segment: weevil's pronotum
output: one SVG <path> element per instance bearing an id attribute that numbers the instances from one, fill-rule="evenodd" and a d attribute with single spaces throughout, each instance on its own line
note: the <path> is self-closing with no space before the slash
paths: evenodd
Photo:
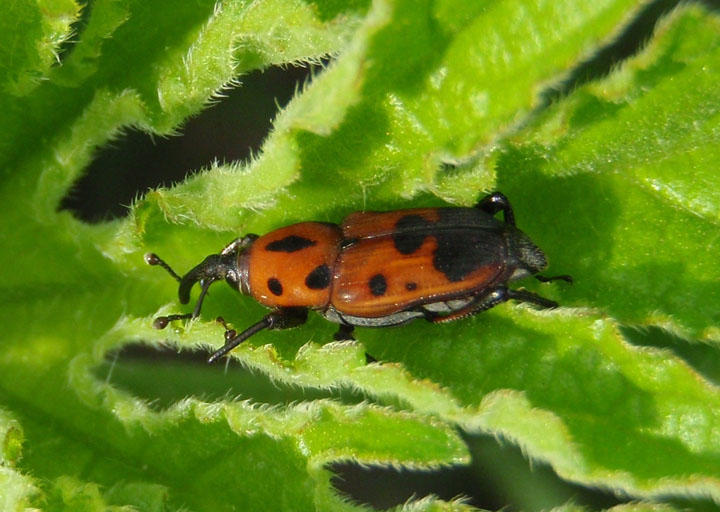
<path id="1" fill-rule="evenodd" d="M 543 277 L 537 274 L 548 266 L 545 255 L 525 234 L 516 228 L 512 207 L 503 193 L 495 192 L 482 199 L 474 208 L 460 207 L 410 209 L 385 212 L 358 212 L 350 214 L 340 225 L 320 222 L 304 222 L 280 228 L 261 236 L 249 234 L 235 240 L 217 254 L 210 255 L 181 278 L 156 254 L 145 255 L 146 263 L 163 266 L 179 283 L 179 301 L 184 304 L 189 303 L 191 287 L 198 281 L 201 294 L 192 313 L 162 316 L 155 319 L 154 327 L 162 329 L 171 321 L 198 317 L 209 287 L 214 281 L 225 280 L 231 287 L 272 309 L 270 313 L 240 333 L 226 327 L 225 344 L 209 358 L 209 363 L 219 359 L 242 342 L 263 329 L 284 329 L 304 324 L 311 309 L 340 326 L 335 339 L 351 339 L 354 326 L 379 327 L 399 325 L 420 317 L 435 323 L 454 320 L 478 313 L 510 299 L 531 303 L 542 308 L 555 308 L 557 303 L 529 291 L 508 289 L 507 282 L 530 276 L 544 282 L 559 279 L 571 282 L 570 276 Z M 503 221 L 494 217 L 501 210 Z"/>

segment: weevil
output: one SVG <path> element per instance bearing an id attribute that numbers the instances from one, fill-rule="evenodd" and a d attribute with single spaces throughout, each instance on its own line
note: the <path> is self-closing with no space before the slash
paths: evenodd
<path id="1" fill-rule="evenodd" d="M 208 361 L 212 363 L 261 330 L 290 328 L 304 324 L 311 309 L 340 326 L 335 339 L 353 339 L 354 327 L 382 327 L 400 325 L 421 317 L 434 323 L 453 321 L 482 312 L 510 299 L 533 304 L 541 308 L 556 308 L 558 303 L 528 291 L 509 289 L 508 282 L 531 276 L 542 282 L 557 280 L 573 281 L 569 275 L 546 277 L 537 274 L 547 267 L 545 253 L 517 228 L 511 204 L 501 192 L 495 192 L 481 199 L 475 207 L 436 207 L 377 212 L 356 212 L 347 216 L 340 225 L 321 222 L 302 222 L 277 229 L 262 236 L 248 234 L 233 241 L 218 254 L 211 254 L 181 278 L 163 259 L 152 253 L 144 255 L 148 264 L 162 266 L 179 284 L 178 296 L 181 304 L 188 304 L 193 284 L 200 283 L 200 294 L 193 312 L 156 317 L 153 325 L 161 330 L 171 321 L 198 317 L 209 286 L 216 281 L 224 280 L 233 288 L 271 309 L 262 319 L 239 333 L 226 326 L 225 345 L 211 355 Z M 502 211 L 502 220 L 495 217 Z"/>

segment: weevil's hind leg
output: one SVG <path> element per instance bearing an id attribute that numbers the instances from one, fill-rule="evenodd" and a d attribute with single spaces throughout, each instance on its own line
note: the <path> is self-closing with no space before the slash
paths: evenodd
<path id="1" fill-rule="evenodd" d="M 436 323 L 442 323 L 460 319 L 485 311 L 509 299 L 507 295 L 508 289 L 503 287 L 498 287 L 483 295 L 479 296 L 474 300 L 462 308 L 446 315 L 434 314 L 426 313 L 426 319 L 431 322 Z"/>
<path id="2" fill-rule="evenodd" d="M 281 308 L 270 313 L 258 322 L 252 325 L 240 333 L 233 336 L 229 335 L 233 330 L 226 327 L 225 342 L 224 346 L 212 354 L 208 359 L 208 363 L 212 363 L 224 356 L 241 343 L 264 329 L 284 329 L 298 326 L 304 324 L 307 319 L 308 311 L 306 308 L 294 307 L 289 308 Z"/>
<path id="3" fill-rule="evenodd" d="M 447 315 L 430 315 L 425 318 L 434 323 L 440 323 L 447 322 L 470 316 L 487 310 L 499 304 L 510 300 L 514 300 L 531 303 L 543 309 L 551 309 L 560 306 L 556 302 L 542 297 L 534 293 L 523 290 L 512 290 L 503 286 L 499 286 L 488 293 L 479 297 L 475 300 L 464 307 Z"/>
<path id="4" fill-rule="evenodd" d="M 495 192 L 485 197 L 477 203 L 476 208 L 477 208 L 491 215 L 494 215 L 500 211 L 503 211 L 503 215 L 505 223 L 510 225 L 515 226 L 515 220 L 513 210 L 507 197 L 500 192 Z"/>
<path id="5" fill-rule="evenodd" d="M 345 324 L 340 324 L 338 330 L 333 337 L 335 341 L 350 341 L 355 340 L 353 335 L 354 327 L 353 325 Z"/>
<path id="6" fill-rule="evenodd" d="M 525 290 L 515 290 L 507 289 L 506 292 L 507 296 L 507 300 L 512 299 L 521 302 L 527 302 L 535 305 L 543 309 L 553 309 L 559 306 L 557 302 L 547 299 L 536 294 Z"/>

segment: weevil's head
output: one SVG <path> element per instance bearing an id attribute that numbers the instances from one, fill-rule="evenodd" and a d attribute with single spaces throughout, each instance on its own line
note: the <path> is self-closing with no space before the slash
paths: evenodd
<path id="1" fill-rule="evenodd" d="M 219 254 L 213 254 L 208 256 L 180 279 L 178 294 L 180 302 L 184 304 L 189 303 L 191 290 L 194 284 L 199 282 L 204 291 L 214 282 L 220 280 L 226 280 L 230 286 L 242 292 L 246 292 L 247 273 L 244 269 L 246 265 L 241 264 L 242 256 L 258 236 L 250 234 L 236 240 L 230 244 Z"/>
<path id="2" fill-rule="evenodd" d="M 517 269 L 511 278 L 518 279 L 529 275 L 533 275 L 547 268 L 548 263 L 544 252 L 524 233 L 516 229 L 509 233 L 508 239 L 511 254 L 516 259 Z"/>

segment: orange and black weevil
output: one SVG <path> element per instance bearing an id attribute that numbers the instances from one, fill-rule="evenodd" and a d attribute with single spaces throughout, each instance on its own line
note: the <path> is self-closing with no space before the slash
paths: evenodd
<path id="1" fill-rule="evenodd" d="M 147 264 L 162 266 L 179 282 L 179 301 L 184 304 L 189 303 L 191 287 L 199 281 L 201 291 L 193 313 L 157 317 L 153 325 L 162 330 L 170 321 L 197 317 L 209 287 L 213 282 L 224 279 L 231 287 L 272 309 L 266 316 L 240 333 L 226 327 L 225 344 L 208 359 L 213 362 L 262 329 L 284 329 L 304 324 L 311 309 L 340 326 L 335 339 L 351 339 L 354 326 L 381 327 L 403 324 L 417 318 L 424 318 L 431 322 L 446 322 L 478 313 L 510 299 L 531 303 L 542 308 L 555 308 L 559 304 L 529 291 L 508 289 L 507 282 L 530 276 L 543 282 L 560 279 L 572 282 L 570 276 L 544 277 L 536 274 L 547 267 L 546 255 L 515 224 L 513 210 L 507 198 L 498 191 L 485 197 L 474 207 L 419 208 L 384 212 L 355 212 L 346 217 L 341 225 L 319 222 L 304 222 L 280 228 L 262 236 L 248 234 L 233 241 L 218 254 L 212 254 L 182 277 L 154 253 L 145 254 Z M 501 210 L 503 221 L 494 217 Z"/>

